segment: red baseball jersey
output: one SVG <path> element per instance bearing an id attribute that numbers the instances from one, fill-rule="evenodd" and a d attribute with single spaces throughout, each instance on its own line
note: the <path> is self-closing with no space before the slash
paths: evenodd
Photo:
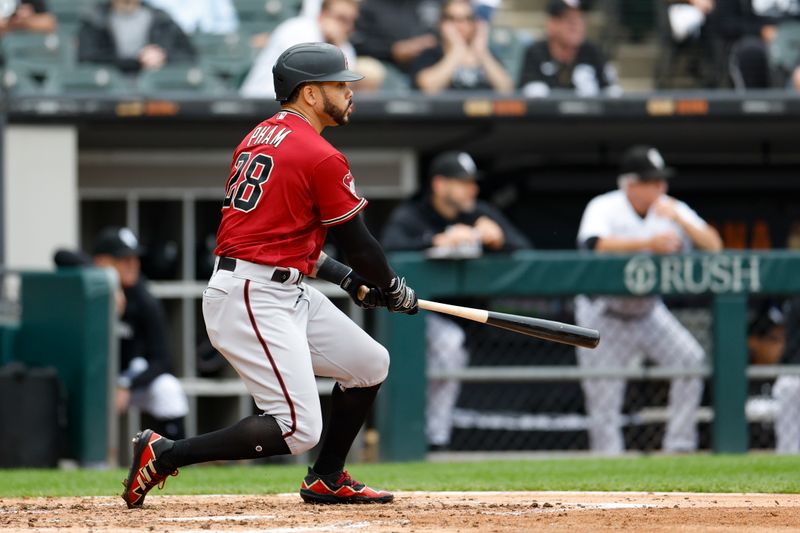
<path id="1" fill-rule="evenodd" d="M 244 138 L 233 154 L 231 173 L 226 185 L 215 254 L 268 265 L 296 268 L 308 275 L 317 261 L 326 237 L 328 227 L 351 220 L 368 202 L 357 195 L 353 178 L 346 158 L 329 143 L 300 115 L 291 111 L 282 111 L 261 123 Z"/>

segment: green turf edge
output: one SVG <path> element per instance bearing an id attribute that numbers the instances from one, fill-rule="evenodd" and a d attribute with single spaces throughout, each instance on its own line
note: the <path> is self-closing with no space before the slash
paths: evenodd
<path id="1" fill-rule="evenodd" d="M 608 459 L 584 458 L 442 463 L 404 463 L 356 464 L 349 468 L 352 476 L 375 487 L 393 490 L 454 491 L 538 491 L 545 490 L 588 491 L 659 491 L 800 493 L 800 456 L 782 456 L 749 454 L 632 457 Z M 239 464 L 234 466 L 193 466 L 182 469 L 179 476 L 168 480 L 164 494 L 262 494 L 298 491 L 306 467 L 299 465 L 255 465 Z M 47 496 L 91 496 L 120 494 L 122 489 L 121 481 L 127 473 L 121 469 L 107 470 L 0 470 L 0 497 Z"/>

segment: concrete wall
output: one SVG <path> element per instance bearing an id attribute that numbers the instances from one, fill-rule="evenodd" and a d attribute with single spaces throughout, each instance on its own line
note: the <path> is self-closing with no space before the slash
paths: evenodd
<path id="1" fill-rule="evenodd" d="M 5 249 L 5 267 L 13 269 L 30 269 L 53 268 L 52 254 L 58 247 L 76 248 L 78 244 L 79 215 L 78 210 L 77 163 L 77 129 L 70 126 L 50 126 L 10 125 L 5 132 L 4 156 L 3 226 Z"/>

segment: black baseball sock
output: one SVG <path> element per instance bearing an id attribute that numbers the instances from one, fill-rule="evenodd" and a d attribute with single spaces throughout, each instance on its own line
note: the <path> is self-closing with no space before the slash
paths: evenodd
<path id="1" fill-rule="evenodd" d="M 318 458 L 312 469 L 318 474 L 323 475 L 342 470 L 348 453 L 357 434 L 360 429 L 379 390 L 380 384 L 370 387 L 348 389 L 344 391 L 336 384 L 333 390 L 331 404 L 331 410 L 328 427 L 322 442 L 322 447 Z"/>
<path id="2" fill-rule="evenodd" d="M 232 460 L 253 459 L 291 453 L 282 436 L 282 431 L 274 418 L 268 415 L 253 415 L 243 419 L 231 426 L 220 430 L 190 438 L 176 441 L 170 450 L 157 454 L 158 470 L 170 472 L 181 466 L 217 460 Z"/>

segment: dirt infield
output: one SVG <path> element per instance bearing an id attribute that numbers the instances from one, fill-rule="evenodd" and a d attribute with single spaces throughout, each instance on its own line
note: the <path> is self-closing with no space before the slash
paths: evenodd
<path id="1" fill-rule="evenodd" d="M 383 505 L 324 506 L 303 504 L 296 494 L 264 496 L 149 496 L 143 509 L 127 510 L 119 497 L 0 499 L 0 532 L 54 531 L 67 528 L 70 532 L 147 530 L 154 531 L 203 532 L 220 530 L 238 532 L 335 532 L 458 531 L 500 532 L 543 530 L 576 531 L 672 531 L 713 532 L 754 531 L 800 531 L 800 495 L 747 494 L 553 492 L 466 493 L 397 493 L 395 503 Z"/>

